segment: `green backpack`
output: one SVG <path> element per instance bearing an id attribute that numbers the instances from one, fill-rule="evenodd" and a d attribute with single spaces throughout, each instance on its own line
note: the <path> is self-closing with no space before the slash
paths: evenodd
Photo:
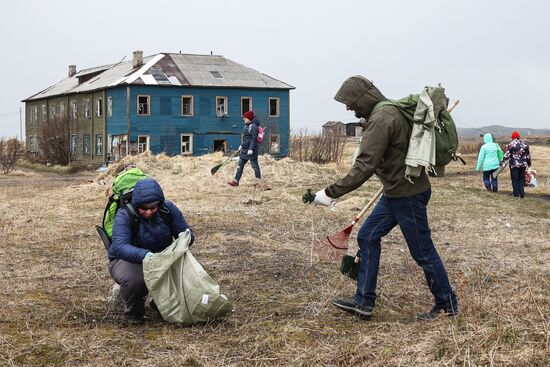
<path id="1" fill-rule="evenodd" d="M 438 121 L 434 130 L 436 142 L 435 153 L 435 170 L 438 176 L 442 176 L 444 172 L 444 168 L 449 162 L 460 160 L 465 166 L 466 162 L 462 158 L 457 155 L 458 143 L 458 136 L 455 124 L 448 110 L 444 109 L 440 111 L 436 121 Z M 412 94 L 407 97 L 396 100 L 387 100 L 380 102 L 375 106 L 375 110 L 385 105 L 391 105 L 397 107 L 412 128 L 416 122 L 414 118 L 420 95 L 421 94 Z M 446 100 L 448 101 L 447 97 L 444 95 L 444 91 L 440 91 Z M 425 87 L 434 89 L 441 87 Z"/>

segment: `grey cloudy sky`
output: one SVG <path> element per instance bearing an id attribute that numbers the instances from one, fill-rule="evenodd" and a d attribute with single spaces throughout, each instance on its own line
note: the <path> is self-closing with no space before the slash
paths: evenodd
<path id="1" fill-rule="evenodd" d="M 388 98 L 399 98 L 421 90 L 423 86 L 442 83 L 450 97 L 462 101 L 453 114 L 459 127 L 477 127 L 496 124 L 512 127 L 550 128 L 549 90 L 550 80 L 550 2 L 543 0 L 506 1 L 480 0 L 351 1 L 295 0 L 262 1 L 258 0 L 130 1 L 123 0 L 109 1 L 22 0 L 4 2 L 0 14 L 1 48 L 0 136 L 19 135 L 19 115 L 20 101 L 66 77 L 69 64 L 77 64 L 77 70 L 131 59 L 132 51 L 141 50 L 147 55 L 165 52 L 208 54 L 212 51 L 295 86 L 297 90 L 291 91 L 291 127 L 317 129 L 328 120 L 354 121 L 354 116 L 332 98 L 342 81 L 350 75 L 361 74 L 372 80 Z"/>

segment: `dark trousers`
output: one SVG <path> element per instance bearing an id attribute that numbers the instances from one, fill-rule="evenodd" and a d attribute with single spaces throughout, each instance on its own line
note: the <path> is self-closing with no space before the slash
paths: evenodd
<path id="1" fill-rule="evenodd" d="M 145 298 L 148 293 L 148 290 L 145 284 L 142 265 L 128 262 L 120 259 L 115 259 L 109 263 L 109 271 L 114 281 L 121 286 L 120 290 L 120 294 L 125 304 L 124 311 L 125 316 L 131 318 L 141 318 L 144 314 Z"/>
<path id="2" fill-rule="evenodd" d="M 238 164 L 238 168 L 235 176 L 235 180 L 239 181 L 242 175 L 245 164 L 249 161 L 248 159 L 239 158 Z M 260 169 L 257 158 L 252 158 L 254 159 L 250 159 L 250 162 L 253 169 L 255 173 L 255 177 L 259 179 L 261 179 L 261 174 Z"/>
<path id="3" fill-rule="evenodd" d="M 488 190 L 495 192 L 497 192 L 498 188 L 498 179 L 497 177 L 493 177 L 493 173 L 497 170 L 495 169 L 491 169 L 493 170 L 483 171 L 483 181 L 486 188 Z"/>
<path id="4" fill-rule="evenodd" d="M 361 252 L 361 263 L 358 278 L 355 300 L 361 306 L 375 306 L 377 280 L 381 250 L 381 238 L 387 234 L 398 224 L 405 238 L 410 253 L 418 265 L 423 269 L 428 286 L 435 299 L 435 306 L 445 309 L 457 309 L 458 305 L 456 296 L 452 289 L 444 266 L 432 241 L 427 216 L 427 207 L 432 191 L 428 190 L 412 197 L 391 199 L 383 195 L 372 212 L 361 227 L 358 234 L 358 241 Z"/>
<path id="5" fill-rule="evenodd" d="M 512 185 L 513 189 L 513 196 L 518 197 L 524 197 L 525 172 L 526 168 L 524 167 L 511 167 L 510 169 Z"/>

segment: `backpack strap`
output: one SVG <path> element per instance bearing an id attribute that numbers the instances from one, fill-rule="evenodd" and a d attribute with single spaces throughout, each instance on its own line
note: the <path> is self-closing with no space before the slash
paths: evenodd
<path id="1" fill-rule="evenodd" d="M 134 239 L 137 235 L 139 230 L 139 219 L 137 213 L 133 207 L 130 203 L 126 203 L 125 206 L 130 214 L 132 230 L 132 236 Z M 171 226 L 172 218 L 169 213 L 169 209 L 163 204 L 159 209 L 159 213 L 161 217 L 165 223 L 171 231 Z"/>

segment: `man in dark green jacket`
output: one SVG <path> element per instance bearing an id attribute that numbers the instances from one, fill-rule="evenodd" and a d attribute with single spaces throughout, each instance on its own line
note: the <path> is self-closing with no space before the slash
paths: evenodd
<path id="1" fill-rule="evenodd" d="M 446 315 L 453 316 L 458 314 L 458 302 L 450 284 L 445 268 L 433 244 L 427 217 L 427 205 L 431 195 L 431 185 L 424 169 L 419 176 L 409 180 L 405 178 L 405 160 L 411 133 L 411 127 L 396 107 L 387 104 L 375 109 L 376 104 L 386 99 L 378 89 L 368 80 L 361 76 L 354 76 L 345 80 L 334 98 L 345 105 L 348 110 L 354 111 L 356 116 L 365 120 L 359 154 L 347 175 L 316 194 L 315 203 L 322 205 L 330 205 L 333 200 L 358 188 L 374 174 L 378 176 L 384 187 L 384 192 L 376 206 L 359 230 L 358 241 L 361 252 L 361 263 L 355 295 L 349 299 L 335 299 L 331 302 L 337 307 L 364 316 L 371 316 L 376 297 L 376 288 L 381 249 L 381 239 L 398 224 L 403 234 L 412 257 L 424 271 L 428 286 L 435 299 L 435 305 L 431 311 L 417 315 L 418 319 L 430 320 L 438 318 L 442 312 Z"/>

